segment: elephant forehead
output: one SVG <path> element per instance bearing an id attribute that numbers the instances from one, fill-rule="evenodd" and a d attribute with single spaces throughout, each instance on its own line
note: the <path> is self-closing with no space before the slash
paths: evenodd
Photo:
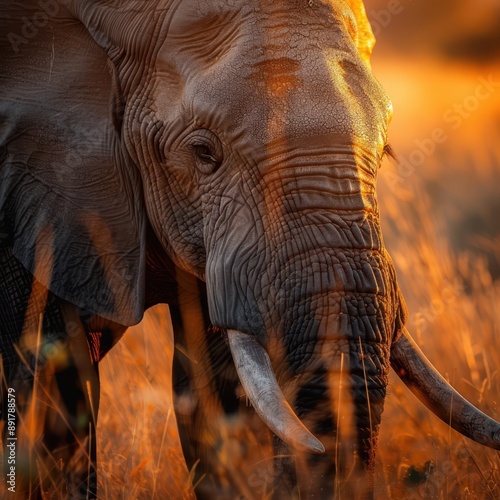
<path id="1" fill-rule="evenodd" d="M 330 47 L 349 53 L 357 53 L 357 24 L 352 12 L 343 1 L 338 2 L 297 0 L 279 1 L 257 0 L 246 2 L 236 0 L 223 2 L 198 2 L 193 0 L 181 4 L 169 24 L 163 46 L 160 50 L 160 60 L 172 62 L 185 78 L 224 65 L 226 59 L 231 59 L 231 65 L 244 74 L 254 72 L 268 78 L 273 76 L 276 69 L 280 75 L 287 61 L 308 61 L 312 64 L 322 64 L 321 49 Z M 299 69 L 302 65 L 296 64 L 288 69 Z"/>
<path id="2" fill-rule="evenodd" d="M 159 59 L 168 69 L 170 77 L 156 86 L 162 95 L 176 96 L 184 109 L 193 110 L 193 119 L 231 136 L 240 136 L 250 129 L 255 139 L 266 143 L 286 136 L 299 137 L 327 133 L 339 133 L 357 136 L 372 144 L 383 143 L 391 111 L 390 101 L 359 54 L 356 44 L 356 24 L 351 11 L 344 2 L 311 2 L 316 7 L 309 7 L 309 2 L 249 2 L 244 4 L 234 1 L 209 6 L 188 2 L 175 17 Z M 182 92 L 171 89 L 182 84 Z"/>
<path id="3" fill-rule="evenodd" d="M 307 1 L 284 1 L 272 2 L 257 0 L 246 2 L 198 2 L 194 1 L 181 3 L 169 25 L 159 57 L 160 62 L 173 64 L 185 79 L 215 69 L 219 71 L 226 65 L 226 59 L 230 59 L 230 65 L 241 74 L 256 73 L 265 77 L 272 77 L 276 69 L 279 75 L 286 61 L 297 60 L 321 61 L 321 55 L 312 49 L 343 46 L 344 50 L 355 51 L 356 25 L 353 14 L 343 1 L 335 9 L 328 3 L 319 3 L 322 9 L 310 9 Z M 301 65 L 295 65 L 295 69 L 299 69 Z"/>
<path id="4" fill-rule="evenodd" d="M 233 145 L 239 140 L 248 141 L 251 137 L 253 148 L 277 141 L 289 142 L 306 138 L 334 134 L 355 138 L 364 144 L 382 148 L 385 142 L 391 111 L 390 102 L 374 78 L 355 62 L 324 51 L 321 55 L 322 61 L 313 66 L 286 57 L 268 58 L 247 67 L 245 72 L 233 72 L 230 67 L 222 76 L 207 79 L 198 84 L 192 83 L 185 98 L 187 105 L 183 108 L 193 110 L 200 123 L 219 132 Z"/>
<path id="5" fill-rule="evenodd" d="M 217 0 L 209 2 L 205 0 L 189 0 L 175 3 L 173 7 L 174 15 L 169 25 L 169 34 L 175 36 L 191 34 L 196 36 L 215 25 L 220 29 L 222 26 L 231 24 L 243 27 L 252 27 L 257 35 L 262 34 L 260 27 L 285 28 L 298 24 L 305 26 L 313 26 L 330 28 L 339 22 L 347 26 L 354 37 L 357 36 L 357 22 L 354 13 L 344 0 Z"/>

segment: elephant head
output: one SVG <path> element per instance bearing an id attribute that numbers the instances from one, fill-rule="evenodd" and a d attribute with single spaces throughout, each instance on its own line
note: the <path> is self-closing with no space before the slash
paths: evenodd
<path id="1" fill-rule="evenodd" d="M 172 276 L 188 273 L 205 282 L 210 323 L 225 334 L 243 387 L 257 412 L 275 434 L 294 449 L 305 452 L 311 473 L 306 490 L 335 476 L 339 429 L 340 400 L 334 392 L 345 378 L 356 432 L 342 445 L 359 458 L 358 466 L 370 476 L 390 365 L 438 416 L 473 439 L 499 449 L 499 427 L 453 391 L 426 361 L 405 330 L 406 308 L 398 287 L 394 267 L 383 243 L 375 188 L 378 168 L 387 149 L 387 134 L 392 111 L 390 100 L 370 70 L 369 57 L 374 41 L 361 1 L 238 1 L 166 0 L 159 2 L 54 2 L 46 26 L 23 45 L 21 25 L 5 19 L 4 30 L 11 29 L 2 88 L 18 95 L 15 105 L 8 95 L 2 99 L 0 136 L 4 150 L 1 172 L 0 199 L 12 227 L 14 256 L 57 296 L 97 316 L 126 326 L 138 322 L 155 293 L 167 302 L 177 294 Z M 151 241 L 157 239 L 164 253 L 165 281 L 144 278 L 151 265 Z M 24 19 L 35 19 L 36 4 Z M 148 225 L 155 235 L 147 239 Z"/>

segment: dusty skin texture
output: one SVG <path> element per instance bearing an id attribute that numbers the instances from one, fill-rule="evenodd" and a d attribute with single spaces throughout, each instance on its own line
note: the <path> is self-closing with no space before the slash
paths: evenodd
<path id="1" fill-rule="evenodd" d="M 391 259 L 383 245 L 375 187 L 377 172 L 387 147 L 387 132 L 392 110 L 390 100 L 371 72 L 368 60 L 374 39 L 359 2 L 251 1 L 206 2 L 192 0 L 165 2 L 72 2 L 44 5 L 45 21 L 40 21 L 40 3 L 7 3 L 1 23 L 5 70 L 1 76 L 1 137 L 0 204 L 2 211 L 2 352 L 5 356 L 5 386 L 14 385 L 19 394 L 19 496 L 36 495 L 42 490 L 73 496 L 95 497 L 96 422 L 99 403 L 98 363 L 128 326 L 138 323 L 148 306 L 168 303 L 176 348 L 173 363 L 174 404 L 185 458 L 199 497 L 253 495 L 252 486 L 222 472 L 213 458 L 221 448 L 225 422 L 243 421 L 264 449 L 275 452 L 257 492 L 304 498 L 338 494 L 357 497 L 372 497 L 376 447 L 390 366 L 406 341 L 402 334 L 407 315 Z M 246 405 L 226 340 L 226 331 L 236 330 L 269 356 L 272 369 L 291 409 L 326 448 L 320 455 L 294 449 L 285 429 L 274 439 Z M 450 417 L 451 424 L 460 429 L 460 418 L 470 414 L 469 434 L 477 436 L 478 413 L 469 408 Z M 425 386 L 430 378 L 414 376 L 408 363 L 395 363 L 407 384 Z M 488 445 L 498 447 L 497 424 L 488 420 Z M 247 452 L 244 446 L 228 453 L 236 457 Z M 446 403 L 435 412 L 447 420 Z M 261 400 L 257 386 L 252 403 Z"/>

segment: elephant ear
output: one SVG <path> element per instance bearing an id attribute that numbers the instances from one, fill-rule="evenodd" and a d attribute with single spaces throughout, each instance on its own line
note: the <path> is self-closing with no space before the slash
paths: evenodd
<path id="1" fill-rule="evenodd" d="M 361 0 L 345 0 L 351 9 L 356 19 L 358 30 L 358 34 L 357 45 L 360 55 L 367 65 L 370 66 L 370 60 L 372 51 L 375 44 L 375 38 L 369 21 L 367 17 L 364 5 Z"/>
<path id="2" fill-rule="evenodd" d="M 94 42 L 81 23 L 71 18 L 56 2 L 43 4 L 49 11 L 41 10 L 42 2 L 7 2 L 0 21 L 2 64 L 0 75 L 0 208 L 6 213 L 12 230 L 14 255 L 44 285 L 56 295 L 86 310 L 125 325 L 135 324 L 141 319 L 144 308 L 145 245 L 145 215 L 140 174 L 126 154 L 121 140 L 119 92 L 112 66 L 103 50 Z"/>

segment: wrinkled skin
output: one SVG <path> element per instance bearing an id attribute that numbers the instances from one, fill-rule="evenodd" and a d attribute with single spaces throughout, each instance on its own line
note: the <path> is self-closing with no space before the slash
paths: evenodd
<path id="1" fill-rule="evenodd" d="M 174 382 L 181 436 L 189 468 L 201 457 L 197 475 L 207 474 L 198 495 L 220 486 L 210 468 L 211 444 L 203 444 L 204 427 L 215 414 L 249 413 L 240 399 L 239 381 L 223 335 L 228 328 L 252 336 L 268 351 L 277 380 L 294 411 L 325 446 L 324 454 L 299 453 L 275 437 L 277 473 L 269 481 L 276 495 L 329 496 L 339 487 L 345 495 L 370 496 L 377 438 L 386 391 L 391 348 L 401 335 L 406 315 L 392 263 L 384 247 L 375 192 L 376 176 L 386 144 L 391 102 L 370 71 L 368 57 L 374 42 L 361 4 L 353 1 L 169 1 L 157 2 L 70 2 L 52 8 L 47 23 L 28 38 L 21 16 L 32 19 L 41 8 L 34 2 L 8 3 L 0 27 L 7 68 L 0 77 L 1 154 L 0 197 L 4 226 L 3 257 L 15 271 L 4 272 L 3 284 L 16 272 L 30 287 L 2 288 L 2 351 L 8 367 L 7 378 L 29 397 L 31 385 L 15 373 L 23 366 L 12 344 L 20 342 L 27 356 L 38 356 L 32 345 L 21 338 L 38 329 L 36 320 L 23 329 L 24 310 L 45 318 L 40 331 L 42 343 L 51 343 L 54 331 L 63 331 L 64 364 L 46 363 L 43 369 L 59 383 L 45 383 L 64 404 L 65 419 L 71 431 L 48 442 L 49 430 L 36 446 L 51 450 L 62 440 L 77 450 L 90 449 L 91 469 L 95 463 L 95 418 L 98 401 L 97 363 L 128 326 L 139 321 L 146 308 L 161 301 L 170 304 L 177 350 L 174 362 Z M 63 484 L 75 495 L 74 483 L 89 496 L 95 495 L 95 476 L 87 477 L 88 461 L 70 462 L 75 454 L 62 457 L 62 470 L 51 483 Z M 82 334 L 91 352 L 90 364 L 79 356 Z M 33 305 L 31 288 L 41 289 L 41 299 Z M 350 420 L 343 431 L 336 423 Z M 60 383 L 64 369 L 68 388 Z M 180 409 L 187 399 L 191 409 Z"/>
<path id="2" fill-rule="evenodd" d="M 310 394 L 320 393 L 326 398 L 328 374 L 338 372 L 340 351 L 345 355 L 345 369 L 351 372 L 353 397 L 356 401 L 357 450 L 366 469 L 371 469 L 375 438 L 382 411 L 389 366 L 389 347 L 401 327 L 404 314 L 391 263 L 383 247 L 374 192 L 376 173 L 385 143 L 391 103 L 360 56 L 349 31 L 352 15 L 342 6 L 310 9 L 301 1 L 287 12 L 285 4 L 262 5 L 262 11 L 270 17 L 245 20 L 245 8 L 222 13 L 235 22 L 216 37 L 205 18 L 194 24 L 181 6 L 170 28 L 173 46 L 178 43 L 180 57 L 171 63 L 180 80 L 189 82 L 187 58 L 195 57 L 198 79 L 184 89 L 182 100 L 155 110 L 155 117 L 170 129 L 165 155 L 172 172 L 150 168 L 144 181 L 147 191 L 154 192 L 161 205 L 149 208 L 156 234 L 162 235 L 164 226 L 175 232 L 173 240 L 161 240 L 180 265 L 206 279 L 210 316 L 215 326 L 236 329 L 256 336 L 274 357 L 277 375 L 286 394 L 288 380 L 294 380 L 294 388 L 288 392 L 298 414 L 325 441 L 330 456 L 314 466 L 318 476 L 325 474 L 328 487 L 333 479 L 335 415 Z M 197 169 L 193 183 L 192 155 L 187 146 L 202 128 L 226 160 L 213 173 Z M 213 36 L 211 52 L 228 43 L 225 56 L 212 61 L 197 62 Z M 172 93 L 170 80 L 158 82 L 151 100 Z M 189 109 L 196 116 L 177 118 L 177 107 Z M 171 46 L 159 52 L 158 59 L 170 61 Z M 181 225 L 185 219 L 199 222 L 187 232 Z M 144 165 L 152 162 L 155 145 L 151 143 Z M 371 423 L 366 400 L 367 385 L 371 398 Z M 129 142 L 136 142 L 137 132 L 131 129 Z M 276 27 L 276 17 L 283 16 Z"/>

